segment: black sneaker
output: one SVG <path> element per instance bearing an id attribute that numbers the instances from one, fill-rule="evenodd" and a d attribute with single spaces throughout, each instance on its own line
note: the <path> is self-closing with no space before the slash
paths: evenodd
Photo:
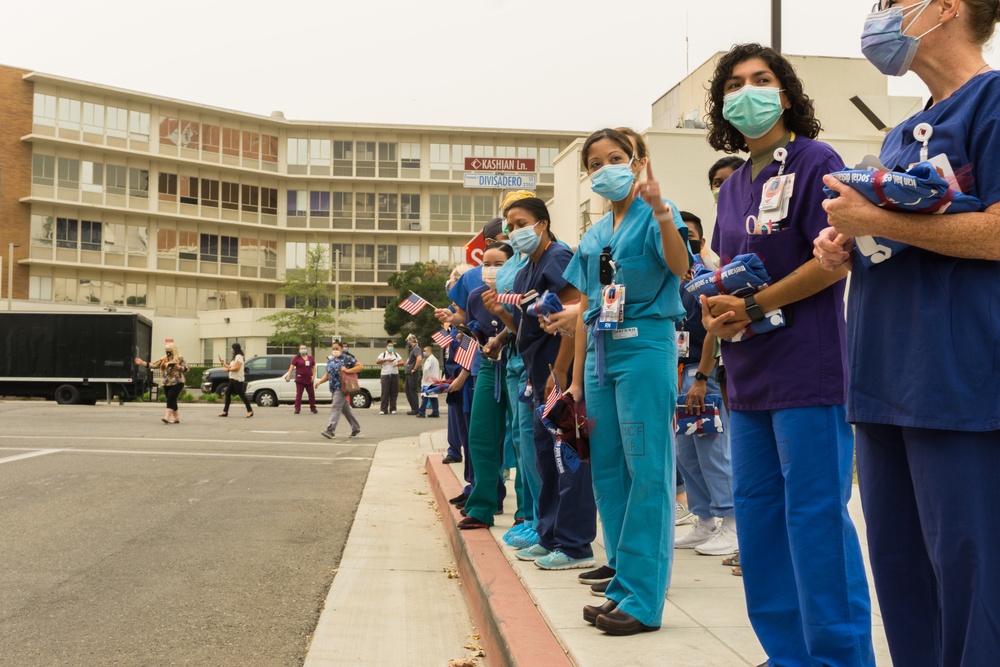
<path id="1" fill-rule="evenodd" d="M 578 577 L 578 581 L 582 584 L 590 585 L 608 582 L 615 576 L 616 571 L 606 565 L 601 566 L 601 567 L 581 573 Z"/>
<path id="2" fill-rule="evenodd" d="M 461 463 L 463 459 L 459 458 L 455 458 L 450 455 L 446 455 L 442 460 L 442 463 L 446 464 Z"/>
<path id="3" fill-rule="evenodd" d="M 418 418 L 425 418 L 425 416 L 426 415 L 417 413 L 416 416 Z"/>
<path id="4" fill-rule="evenodd" d="M 610 581 L 604 581 L 604 582 L 593 584 L 590 588 L 591 595 L 598 597 L 605 597 L 605 593 Z"/>
<path id="5" fill-rule="evenodd" d="M 362 433 L 360 429 L 356 429 L 351 432 L 350 437 L 353 438 L 358 436 Z"/>
<path id="6" fill-rule="evenodd" d="M 322 435 L 328 439 L 330 439 L 334 438 L 334 432 L 333 432 L 329 430 L 326 430 L 320 433 Z"/>

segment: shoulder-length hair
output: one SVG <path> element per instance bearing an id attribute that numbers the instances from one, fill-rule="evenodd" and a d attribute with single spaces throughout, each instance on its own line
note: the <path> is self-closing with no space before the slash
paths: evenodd
<path id="1" fill-rule="evenodd" d="M 782 113 L 786 129 L 799 135 L 815 139 L 822 129 L 820 121 L 816 118 L 813 102 L 804 92 L 802 82 L 789 61 L 774 49 L 754 43 L 736 45 L 718 61 L 710 83 L 707 104 L 708 141 L 714 149 L 732 153 L 749 150 L 745 137 L 723 117 L 724 88 L 736 65 L 752 58 L 760 58 L 776 76 L 791 106 Z"/>

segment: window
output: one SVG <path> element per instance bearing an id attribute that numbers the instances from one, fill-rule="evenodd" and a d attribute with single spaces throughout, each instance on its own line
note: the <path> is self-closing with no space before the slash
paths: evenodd
<path id="1" fill-rule="evenodd" d="M 330 218 L 330 192 L 310 191 L 310 215 L 313 217 L 319 217 Z"/>
<path id="2" fill-rule="evenodd" d="M 238 129 L 222 127 L 222 155 L 239 157 L 240 153 L 240 147 L 241 133 Z"/>
<path id="3" fill-rule="evenodd" d="M 538 158 L 539 162 L 537 166 L 540 173 L 553 173 L 553 169 L 554 161 L 559 152 L 559 148 L 543 147 L 538 150 Z"/>
<path id="4" fill-rule="evenodd" d="M 278 159 L 278 137 L 269 135 L 261 135 L 261 156 L 263 161 L 269 163 L 277 163 Z"/>
<path id="5" fill-rule="evenodd" d="M 420 143 L 401 143 L 400 147 L 401 165 L 402 169 L 414 169 L 419 170 L 420 166 Z"/>
<path id="6" fill-rule="evenodd" d="M 106 108 L 106 132 L 109 137 L 126 138 L 128 129 L 128 111 L 123 108 L 108 106 Z"/>
<path id="7" fill-rule="evenodd" d="M 398 265 L 397 256 L 397 245 L 379 244 L 377 247 L 378 267 L 379 271 L 395 271 Z"/>
<path id="8" fill-rule="evenodd" d="M 195 176 L 180 176 L 179 190 L 180 202 L 184 204 L 198 204 L 198 191 L 199 179 Z"/>
<path id="9" fill-rule="evenodd" d="M 149 175 L 147 169 L 129 168 L 129 192 L 130 196 L 142 198 L 148 198 L 149 186 Z"/>
<path id="10" fill-rule="evenodd" d="M 517 149 L 517 157 L 520 158 L 537 159 L 537 150 L 535 147 L 531 147 L 519 146 Z"/>
<path id="11" fill-rule="evenodd" d="M 202 206 L 218 207 L 220 198 L 220 182 L 216 180 L 206 179 L 201 179 L 200 192 Z"/>
<path id="12" fill-rule="evenodd" d="M 125 250 L 126 236 L 126 227 L 124 224 L 104 222 L 102 225 L 102 234 L 103 248 L 105 253 L 120 254 L 124 254 Z"/>
<path id="13" fill-rule="evenodd" d="M 428 257 L 429 261 L 444 264 L 449 263 L 449 246 L 430 245 L 429 248 L 429 253 Z"/>
<path id="14" fill-rule="evenodd" d="M 277 215 L 278 199 L 278 190 L 275 188 L 270 188 L 262 187 L 260 189 L 261 205 L 262 214 Z"/>
<path id="15" fill-rule="evenodd" d="M 232 210 L 239 210 L 239 192 L 240 188 L 238 183 L 222 182 L 222 188 L 221 205 L 223 209 Z"/>
<path id="16" fill-rule="evenodd" d="M 52 276 L 37 276 L 33 275 L 29 277 L 29 300 L 52 301 Z"/>
<path id="17" fill-rule="evenodd" d="M 36 184 L 50 186 L 54 185 L 55 171 L 55 157 L 53 156 L 34 154 L 32 157 L 32 182 Z"/>
<path id="18" fill-rule="evenodd" d="M 254 213 L 258 212 L 259 206 L 259 200 L 260 190 L 258 186 L 246 184 L 241 185 L 242 196 L 241 201 L 243 211 Z"/>
<path id="19" fill-rule="evenodd" d="M 498 205 L 496 198 L 492 195 L 474 195 L 474 213 L 476 222 L 487 222 L 497 215 Z"/>
<path id="20" fill-rule="evenodd" d="M 220 258 L 222 263 L 234 264 L 238 264 L 238 257 L 239 241 L 238 237 L 226 236 L 220 236 Z"/>
<path id="21" fill-rule="evenodd" d="M 357 177 L 375 177 L 375 142 L 356 141 L 357 167 Z"/>
<path id="22" fill-rule="evenodd" d="M 245 159 L 258 160 L 260 155 L 260 134 L 255 132 L 242 131 L 242 157 Z"/>
<path id="23" fill-rule="evenodd" d="M 85 250 L 100 251 L 102 242 L 102 223 L 83 220 L 80 224 L 80 239 L 81 249 Z"/>
<path id="24" fill-rule="evenodd" d="M 449 171 L 449 160 L 450 144 L 430 143 L 430 154 L 429 158 L 431 171 Z"/>
<path id="25" fill-rule="evenodd" d="M 88 161 L 84 160 L 81 164 L 81 189 L 87 192 L 100 193 L 103 191 L 104 177 L 104 165 L 100 163 Z"/>
<path id="26" fill-rule="evenodd" d="M 105 112 L 105 108 L 103 104 L 98 104 L 90 102 L 84 102 L 82 106 L 83 108 L 83 128 L 84 132 L 99 134 L 104 134 Z"/>
<path id="27" fill-rule="evenodd" d="M 307 191 L 287 190 L 287 217 L 302 217 L 306 216 L 306 203 Z"/>
<path id="28" fill-rule="evenodd" d="M 201 233 L 200 236 L 200 257 L 202 262 L 209 262 L 214 263 L 218 261 L 219 251 L 219 237 L 214 235 Z"/>
<path id="29" fill-rule="evenodd" d="M 449 195 L 430 194 L 430 220 L 433 222 L 447 222 L 449 218 Z"/>
<path id="30" fill-rule="evenodd" d="M 58 158 L 58 183 L 59 187 L 72 188 L 79 188 L 79 161 L 74 159 L 64 158 Z"/>
<path id="31" fill-rule="evenodd" d="M 169 202 L 176 202 L 178 189 L 177 174 L 160 173 L 158 186 L 159 200 Z"/>
<path id="32" fill-rule="evenodd" d="M 197 260 L 197 255 L 199 238 L 197 232 L 191 231 L 180 231 L 177 233 L 178 243 L 178 248 L 179 258 L 183 260 Z"/>
<path id="33" fill-rule="evenodd" d="M 353 193 L 347 192 L 333 192 L 332 208 L 334 228 L 345 229 L 350 229 L 352 225 L 353 201 Z"/>
<path id="34" fill-rule="evenodd" d="M 308 139 L 290 138 L 287 141 L 287 161 L 289 165 L 308 165 Z"/>
<path id="35" fill-rule="evenodd" d="M 353 141 L 333 141 L 334 175 L 349 176 L 353 175 Z"/>
<path id="36" fill-rule="evenodd" d="M 79 130 L 81 126 L 81 116 L 82 104 L 79 100 L 75 100 L 64 98 L 59 98 L 58 103 L 58 121 L 60 129 L 72 129 Z"/>
<path id="37" fill-rule="evenodd" d="M 200 134 L 199 123 L 182 119 L 180 122 L 180 130 L 178 139 L 181 147 L 190 150 L 198 150 L 200 141 Z"/>
<path id="38" fill-rule="evenodd" d="M 467 144 L 452 145 L 452 169 L 456 171 L 464 171 L 464 157 L 471 157 L 473 154 L 472 146 Z"/>
<path id="39" fill-rule="evenodd" d="M 57 100 L 56 96 L 39 93 L 34 93 L 33 122 L 36 124 L 55 127 L 57 114 Z"/>
<path id="40" fill-rule="evenodd" d="M 52 243 L 53 227 L 56 220 L 51 216 L 46 216 L 35 214 L 31 215 L 31 232 L 30 230 L 31 246 L 51 247 Z"/>
<path id="41" fill-rule="evenodd" d="M 375 213 L 375 193 L 355 193 L 354 197 L 355 203 L 356 228 L 369 230 L 374 229 Z"/>
<path id="42" fill-rule="evenodd" d="M 395 298 L 390 296 L 375 296 L 375 307 L 383 309 L 391 307 Z"/>
<path id="43" fill-rule="evenodd" d="M 404 229 L 412 229 L 412 224 L 416 224 L 419 229 L 420 211 L 420 194 L 407 194 L 405 193 L 400 195 L 400 219 L 402 220 Z"/>
<path id="44" fill-rule="evenodd" d="M 331 141 L 327 139 L 310 139 L 309 144 L 309 164 L 316 166 L 322 166 L 329 167 L 331 163 Z"/>
<path id="45" fill-rule="evenodd" d="M 516 150 L 514 146 L 497 146 L 495 150 L 496 154 L 496 157 L 503 158 L 516 158 Z"/>
<path id="46" fill-rule="evenodd" d="M 475 145 L 473 148 L 473 157 L 494 157 L 495 150 L 492 145 Z"/>
<path id="47" fill-rule="evenodd" d="M 331 246 L 331 265 L 336 267 L 338 260 L 340 270 L 343 271 L 346 269 L 347 277 L 342 279 L 349 279 L 350 268 L 352 264 L 352 248 L 350 243 L 333 243 Z M 339 252 L 339 260 L 338 259 Z"/>
<path id="48" fill-rule="evenodd" d="M 452 217 L 456 220 L 470 220 L 472 212 L 472 197 L 469 195 L 452 195 Z"/>
<path id="49" fill-rule="evenodd" d="M 399 266 L 400 270 L 406 270 L 411 268 L 415 263 L 420 261 L 420 245 L 399 245 Z"/>
<path id="50" fill-rule="evenodd" d="M 397 143 L 379 142 L 378 146 L 379 156 L 379 173 L 380 177 L 398 177 Z"/>
<path id="51" fill-rule="evenodd" d="M 56 223 L 56 245 L 60 248 L 76 248 L 78 241 L 78 221 L 75 219 L 57 218 Z"/>
<path id="52" fill-rule="evenodd" d="M 218 154 L 220 151 L 220 127 L 208 124 L 202 124 L 201 128 L 202 148 L 205 153 L 214 153 Z"/>
<path id="53" fill-rule="evenodd" d="M 149 113 L 133 110 L 129 110 L 129 131 L 131 139 L 142 141 L 149 141 L 150 122 L 151 118 Z"/>
<path id="54" fill-rule="evenodd" d="M 159 128 L 159 144 L 169 146 L 178 146 L 180 134 L 179 123 L 179 118 L 164 117 L 160 119 Z"/>
<path id="55" fill-rule="evenodd" d="M 375 296 L 356 296 L 354 299 L 354 307 L 360 310 L 372 310 L 375 306 Z"/>
<path id="56" fill-rule="evenodd" d="M 106 165 L 106 175 L 105 179 L 108 194 L 119 195 L 125 196 L 127 189 L 127 178 L 128 170 L 125 166 L 117 165 Z"/>
<path id="57" fill-rule="evenodd" d="M 375 246 L 372 244 L 355 244 L 355 265 L 356 269 L 361 269 L 372 270 L 374 267 L 374 256 Z"/>
<path id="58" fill-rule="evenodd" d="M 148 252 L 148 228 L 129 225 L 126 232 L 126 250 L 129 255 L 145 256 Z"/>
<path id="59" fill-rule="evenodd" d="M 382 193 L 378 195 L 378 211 L 379 229 L 390 230 L 398 229 L 399 208 L 398 207 L 398 194 Z"/>
<path id="60" fill-rule="evenodd" d="M 126 284 L 126 305 L 131 306 L 145 306 L 147 297 L 147 283 L 132 283 L 130 282 Z"/>

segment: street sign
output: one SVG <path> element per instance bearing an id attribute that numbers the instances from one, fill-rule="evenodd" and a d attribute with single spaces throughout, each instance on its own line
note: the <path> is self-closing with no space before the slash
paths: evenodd
<path id="1" fill-rule="evenodd" d="M 534 174 L 529 175 L 511 174 L 468 173 L 464 174 L 464 188 L 484 188 L 517 190 L 521 189 L 536 190 L 536 178 Z"/>
<path id="2" fill-rule="evenodd" d="M 535 172 L 536 159 L 532 158 L 504 158 L 482 157 L 466 157 L 464 160 L 464 167 L 466 171 L 520 172 Z"/>

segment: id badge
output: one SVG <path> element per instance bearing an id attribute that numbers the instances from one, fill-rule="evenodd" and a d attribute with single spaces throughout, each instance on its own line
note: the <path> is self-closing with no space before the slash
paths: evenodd
<path id="1" fill-rule="evenodd" d="M 681 330 L 676 332 L 676 337 L 678 353 L 679 357 L 685 358 L 688 356 L 690 349 L 690 332 Z"/>
<path id="2" fill-rule="evenodd" d="M 762 234 L 767 234 L 781 231 L 782 227 L 780 223 L 788 214 L 789 204 L 794 188 L 794 173 L 772 177 L 764 184 L 755 233 Z"/>
<path id="3" fill-rule="evenodd" d="M 604 287 L 602 291 L 602 301 L 600 314 L 597 326 L 597 330 L 613 330 L 618 328 L 619 323 L 623 321 L 624 303 L 624 285 L 612 284 Z"/>

